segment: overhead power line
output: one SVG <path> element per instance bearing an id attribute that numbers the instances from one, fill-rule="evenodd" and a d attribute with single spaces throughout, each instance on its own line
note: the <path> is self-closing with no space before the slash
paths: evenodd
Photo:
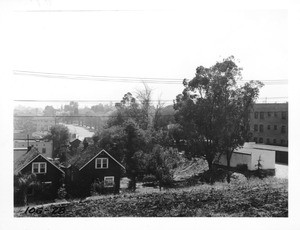
<path id="1" fill-rule="evenodd" d="M 98 103 L 105 102 L 119 102 L 122 100 L 96 100 L 98 99 L 92 100 L 84 100 L 78 99 L 80 100 L 72 99 L 74 100 L 60 99 L 44 99 L 46 100 L 40 99 L 36 99 L 38 100 L 32 99 L 16 99 L 15 102 L 72 102 L 70 101 L 79 102 L 93 102 L 91 103 L 100 102 Z M 263 98 L 259 98 L 258 101 L 267 101 L 281 99 L 288 99 L 288 97 L 261 97 Z M 151 100 L 151 102 L 172 102 L 177 99 L 157 99 L 155 100 Z"/>
<path id="2" fill-rule="evenodd" d="M 98 12 L 136 12 L 155 11 L 162 11 L 157 9 L 150 10 L 152 9 L 115 9 L 107 9 L 103 10 L 95 9 L 94 10 L 90 9 L 71 9 L 67 10 L 61 9 L 63 10 L 56 9 L 58 10 L 17 10 L 13 12 L 24 13 L 75 13 Z"/>
<path id="3" fill-rule="evenodd" d="M 93 81 L 114 82 L 136 83 L 140 83 L 142 82 L 146 83 L 159 84 L 182 84 L 184 77 L 182 79 L 174 78 L 164 78 L 134 77 L 115 76 L 101 75 L 76 74 L 62 73 L 43 72 L 31 71 L 18 70 L 14 70 L 13 72 L 15 76 L 16 75 L 29 76 L 43 78 L 57 79 L 78 80 L 89 80 Z M 287 79 L 276 79 L 272 80 L 260 80 L 266 85 L 280 85 L 289 83 Z M 248 82 L 251 80 L 239 80 L 238 82 L 245 83 L 243 82 Z"/>

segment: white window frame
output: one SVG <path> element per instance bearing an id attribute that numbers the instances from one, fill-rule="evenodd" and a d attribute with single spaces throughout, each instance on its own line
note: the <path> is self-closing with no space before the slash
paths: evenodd
<path id="1" fill-rule="evenodd" d="M 110 188 L 114 187 L 115 183 L 114 178 L 114 176 L 106 176 L 108 177 L 104 177 L 103 183 L 104 181 L 104 187 L 109 188 Z M 111 186 L 106 186 L 105 184 L 105 180 L 108 179 L 113 179 L 113 185 Z"/>
<path id="2" fill-rule="evenodd" d="M 33 162 L 32 165 L 32 173 L 37 174 L 43 174 L 47 173 L 47 163 L 45 162 Z M 45 166 L 45 172 L 41 172 L 41 165 L 44 164 Z M 38 172 L 34 172 L 34 165 L 38 165 Z"/>
<path id="3" fill-rule="evenodd" d="M 108 167 L 108 161 L 109 163 L 108 158 L 96 158 L 95 163 L 95 168 L 98 169 L 107 169 Z M 103 163 L 105 159 L 107 162 L 107 167 L 103 167 Z M 99 160 L 100 162 L 100 167 L 97 167 L 97 164 Z"/>

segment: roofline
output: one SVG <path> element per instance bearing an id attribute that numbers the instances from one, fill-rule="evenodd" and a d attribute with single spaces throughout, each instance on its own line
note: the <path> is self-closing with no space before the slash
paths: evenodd
<path id="1" fill-rule="evenodd" d="M 110 157 L 118 164 L 125 170 L 125 167 L 118 161 L 105 150 L 103 149 L 91 159 L 79 169 L 79 171 L 85 167 L 87 165 L 93 160 L 101 153 L 104 151 L 109 157 Z"/>
<path id="2" fill-rule="evenodd" d="M 45 159 L 45 160 L 51 164 L 59 170 L 64 174 L 66 173 L 50 161 L 44 157 L 40 152 L 39 154 L 24 166 L 15 172 L 18 173 L 28 165 L 33 162 L 36 158 L 40 156 Z"/>

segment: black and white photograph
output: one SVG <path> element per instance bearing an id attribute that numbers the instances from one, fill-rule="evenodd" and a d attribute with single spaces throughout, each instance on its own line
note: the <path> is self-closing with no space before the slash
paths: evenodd
<path id="1" fill-rule="evenodd" d="M 291 105 L 296 98 L 289 88 L 291 84 L 289 67 L 290 55 L 291 6 L 300 7 L 297 3 L 287 6 L 281 1 L 261 1 L 268 4 L 246 1 L 97 1 L 21 0 L 16 1 L 3 1 L 3 31 L 10 35 L 1 39 L 1 45 L 7 57 L 3 63 L 6 70 L 1 77 L 3 92 L 1 110 L 6 110 L 6 120 L 1 118 L 1 132 L 5 137 L 3 155 L 10 155 L 3 162 L 2 172 L 7 179 L 1 184 L 9 190 L 8 194 L 11 198 L 7 215 L 20 227 L 23 220 L 31 223 L 26 227 L 30 230 L 35 221 L 52 218 L 66 228 L 64 222 L 79 217 L 94 217 L 85 219 L 85 225 L 71 227 L 78 229 L 88 226 L 89 219 L 101 227 L 106 219 L 113 222 L 120 220 L 129 220 L 125 227 L 130 228 L 130 220 L 146 219 L 173 222 L 188 219 L 201 226 L 202 221 L 212 221 L 215 229 L 223 220 L 232 221 L 232 228 L 236 227 L 235 220 L 239 221 L 240 227 L 262 229 L 264 224 L 273 224 L 271 229 L 296 229 L 290 224 L 292 215 L 290 207 L 296 204 L 291 199 L 291 176 L 290 165 L 295 164 L 291 133 Z M 1 194 L 3 201 L 8 197 Z"/>

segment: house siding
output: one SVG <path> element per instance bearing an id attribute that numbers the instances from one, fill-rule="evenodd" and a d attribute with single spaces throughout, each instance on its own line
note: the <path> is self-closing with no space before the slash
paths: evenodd
<path id="1" fill-rule="evenodd" d="M 108 188 L 106 189 L 112 192 L 117 193 L 118 193 L 120 188 L 121 168 L 119 164 L 111 158 L 104 152 L 102 152 L 95 158 L 79 171 L 79 176 L 82 182 L 83 183 L 84 183 L 86 187 L 86 191 L 89 192 L 91 184 L 96 180 L 99 179 L 100 181 L 104 181 L 104 177 L 110 176 L 114 176 L 115 188 L 111 189 L 112 188 Z M 95 163 L 97 158 L 108 158 L 108 168 L 104 169 L 96 169 L 95 167 Z"/>
<path id="2" fill-rule="evenodd" d="M 28 173 L 32 173 L 32 163 L 39 162 L 45 162 L 47 165 L 47 170 L 45 174 L 36 174 L 38 181 L 43 182 L 51 181 L 52 183 L 51 189 L 54 196 L 57 194 L 57 191 L 61 184 L 63 176 L 63 174 L 60 170 L 59 172 L 58 168 L 57 168 L 42 157 L 40 156 L 38 156 L 38 157 L 25 167 L 21 170 L 22 175 L 23 174 Z"/>

